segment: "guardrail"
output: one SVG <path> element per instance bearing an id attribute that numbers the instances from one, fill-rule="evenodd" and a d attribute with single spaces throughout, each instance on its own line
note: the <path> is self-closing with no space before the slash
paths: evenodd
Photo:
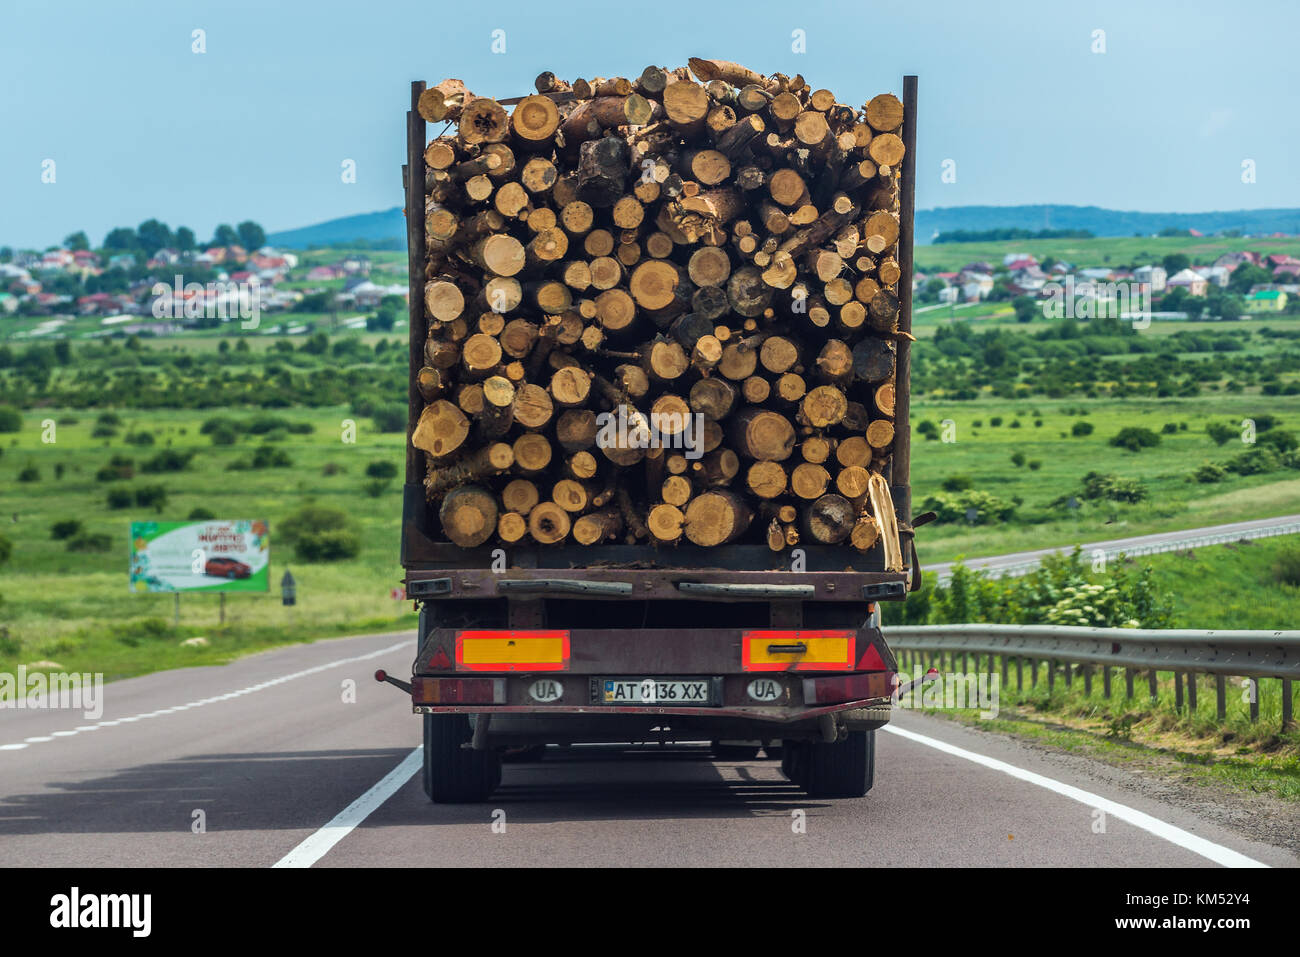
<path id="1" fill-rule="evenodd" d="M 1300 523 L 1293 522 L 1274 526 L 1203 535 L 1192 538 L 1140 545 L 1101 547 L 1104 543 L 1081 546 L 1085 554 L 1091 555 L 1096 550 L 1102 551 L 1107 562 L 1118 559 L 1121 555 L 1133 558 L 1148 555 L 1165 553 L 1283 535 L 1300 534 Z M 980 570 L 996 577 L 1016 577 L 1027 574 L 1041 565 L 1041 557 L 1003 566 L 981 566 L 978 559 L 963 563 L 972 570 Z M 946 584 L 951 578 L 950 564 L 937 574 L 939 583 Z M 1058 548 L 1057 553 L 1068 553 L 1074 546 Z"/>
<path id="2" fill-rule="evenodd" d="M 1009 666 L 1014 664 L 1017 690 L 1023 690 L 1025 665 L 1031 670 L 1031 686 L 1037 686 L 1039 662 L 1046 662 L 1048 689 L 1053 690 L 1059 666 L 1063 663 L 1066 685 L 1070 686 L 1077 672 L 1083 675 L 1086 692 L 1091 695 L 1094 670 L 1101 670 L 1105 697 L 1110 699 L 1113 670 L 1123 668 L 1128 699 L 1133 697 L 1136 673 L 1146 672 L 1151 699 L 1156 697 L 1158 671 L 1173 672 L 1177 710 L 1182 711 L 1185 698 L 1191 714 L 1197 709 L 1197 674 L 1214 675 L 1218 719 L 1226 717 L 1226 677 L 1248 678 L 1250 721 L 1259 720 L 1258 680 L 1268 678 L 1282 680 L 1282 728 L 1293 727 L 1292 681 L 1300 675 L 1300 631 L 1262 631 L 1121 629 L 1050 625 L 955 624 L 947 625 L 885 627 L 886 640 L 899 654 L 902 667 L 946 665 L 954 670 L 960 656 L 961 671 L 966 672 L 967 656 L 974 655 L 974 671 L 979 673 L 981 656 L 985 659 L 984 671 L 993 674 L 999 657 L 1002 684 L 1008 683 Z"/>

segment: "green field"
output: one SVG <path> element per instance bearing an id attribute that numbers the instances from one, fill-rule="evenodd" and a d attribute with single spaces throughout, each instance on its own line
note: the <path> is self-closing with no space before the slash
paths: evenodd
<path id="1" fill-rule="evenodd" d="M 1227 252 L 1248 250 L 1268 254 L 1278 253 L 1300 255 L 1300 238 L 1144 237 L 1106 237 L 1090 239 L 1043 239 L 934 244 L 915 247 L 914 258 L 916 270 L 927 273 L 956 271 L 970 262 L 988 261 L 997 267 L 1009 253 L 1028 253 L 1041 260 L 1049 256 L 1080 268 L 1101 267 L 1116 267 L 1159 263 L 1164 256 L 1183 252 L 1195 264 L 1206 265 Z"/>

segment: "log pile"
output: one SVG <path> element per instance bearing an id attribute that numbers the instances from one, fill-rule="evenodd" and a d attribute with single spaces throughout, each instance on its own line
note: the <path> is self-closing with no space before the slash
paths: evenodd
<path id="1" fill-rule="evenodd" d="M 763 76 L 735 63 L 691 58 L 689 68 L 647 67 L 638 77 L 564 81 L 547 72 L 536 78 L 536 94 L 499 104 L 449 79 L 424 92 L 417 109 L 426 121 L 448 124 L 424 151 L 427 344 L 417 383 L 424 405 L 410 441 L 427 457 L 427 492 L 447 539 L 465 548 L 491 543 L 766 544 L 777 552 L 802 543 L 883 549 L 887 566 L 902 568 L 888 478 L 893 439 L 899 291 L 907 282 L 898 257 L 902 103 L 886 92 L 857 110 L 797 76 Z"/>

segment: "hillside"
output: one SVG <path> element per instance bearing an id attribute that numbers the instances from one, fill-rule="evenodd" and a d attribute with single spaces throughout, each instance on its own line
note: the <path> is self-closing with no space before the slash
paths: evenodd
<path id="1" fill-rule="evenodd" d="M 916 238 L 918 245 L 929 245 L 936 233 L 960 229 L 979 230 L 1002 228 L 1045 229 L 1085 229 L 1100 237 L 1133 237 L 1136 232 L 1149 236 L 1165 228 L 1196 229 L 1206 234 L 1234 228 L 1248 234 L 1265 235 L 1277 232 L 1300 234 L 1300 209 L 1248 210 L 1195 213 L 1158 213 L 1110 210 L 1097 207 L 1031 205 L 1023 206 L 962 206 L 916 211 Z M 268 243 L 288 248 L 304 248 L 362 241 L 391 248 L 404 248 L 405 225 L 401 207 L 396 206 L 386 210 L 334 219 L 298 228 L 268 234 Z"/>

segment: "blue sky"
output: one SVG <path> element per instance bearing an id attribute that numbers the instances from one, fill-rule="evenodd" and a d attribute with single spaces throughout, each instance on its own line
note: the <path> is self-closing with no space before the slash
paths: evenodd
<path id="1" fill-rule="evenodd" d="M 97 244 L 109 228 L 157 217 L 208 238 L 217 223 L 253 218 L 271 231 L 399 205 L 404 116 L 411 79 L 462 78 L 476 93 L 501 97 L 529 92 L 534 75 L 547 68 L 561 76 L 636 75 L 645 64 L 680 65 L 692 54 L 734 59 L 763 72 L 798 72 L 855 106 L 881 90 L 900 90 L 903 72 L 920 74 L 918 207 L 1052 203 L 1170 212 L 1300 206 L 1300 59 L 1295 56 L 1300 4 L 1277 0 L 1241 5 L 1193 0 L 1108 2 L 896 0 L 892 2 L 594 3 L 584 0 L 555 4 L 498 0 L 493 3 L 177 0 L 6 0 L 0 18 L 0 243 L 44 247 L 83 227 Z M 1242 160 L 1255 160 L 1256 183 L 1242 183 Z M 341 182 L 341 163 L 355 160 L 357 182 Z M 956 183 L 941 183 L 942 163 L 956 161 Z M 491 52 L 493 30 L 505 30 L 505 54 Z M 191 51 L 195 29 L 206 31 L 206 54 Z M 55 183 L 41 183 L 42 163 L 55 160 Z M 806 34 L 806 54 L 791 51 L 795 29 Z M 1105 53 L 1093 53 L 1095 30 L 1105 30 Z"/>

